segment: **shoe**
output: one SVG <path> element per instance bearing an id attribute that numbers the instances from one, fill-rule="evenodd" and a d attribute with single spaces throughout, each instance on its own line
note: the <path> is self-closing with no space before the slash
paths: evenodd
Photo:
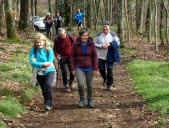
<path id="1" fill-rule="evenodd" d="M 108 86 L 106 84 L 106 80 L 103 81 L 103 86 Z"/>
<path id="2" fill-rule="evenodd" d="M 75 84 L 74 86 L 73 81 L 70 80 L 69 82 L 69 86 L 72 90 L 73 89 L 75 88 Z"/>
<path id="3" fill-rule="evenodd" d="M 84 107 L 84 98 L 80 98 L 79 107 L 82 108 Z"/>
<path id="4" fill-rule="evenodd" d="M 94 106 L 92 102 L 92 99 L 90 98 L 88 98 L 88 107 L 90 108 L 94 108 Z"/>
<path id="5" fill-rule="evenodd" d="M 106 88 L 111 91 L 114 89 L 112 88 L 114 87 L 110 86 Z"/>
<path id="6" fill-rule="evenodd" d="M 70 93 L 71 91 L 70 87 L 67 85 L 65 87 L 65 92 L 66 92 Z"/>
<path id="7" fill-rule="evenodd" d="M 52 106 L 46 105 L 45 106 L 46 111 L 47 110 L 51 110 L 52 108 Z"/>

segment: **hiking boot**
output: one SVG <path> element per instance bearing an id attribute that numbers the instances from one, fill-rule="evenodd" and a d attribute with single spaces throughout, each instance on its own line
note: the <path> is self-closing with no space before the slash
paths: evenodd
<path id="1" fill-rule="evenodd" d="M 83 108 L 84 104 L 84 98 L 80 98 L 79 107 L 82 108 Z"/>
<path id="2" fill-rule="evenodd" d="M 115 90 L 116 90 L 116 87 L 114 86 L 110 86 L 106 88 L 110 91 Z"/>
<path id="3" fill-rule="evenodd" d="M 49 105 L 45 105 L 45 110 L 51 110 L 52 108 L 53 107 Z"/>
<path id="4" fill-rule="evenodd" d="M 69 86 L 67 85 L 65 85 L 65 92 L 66 92 L 70 93 L 71 91 Z"/>
<path id="5" fill-rule="evenodd" d="M 104 87 L 108 85 L 106 85 L 106 79 L 105 81 L 104 79 L 103 84 Z"/>
<path id="6" fill-rule="evenodd" d="M 106 88 L 111 91 L 113 90 L 113 87 L 111 86 Z"/>
<path id="7" fill-rule="evenodd" d="M 92 102 L 92 99 L 90 98 L 88 98 L 88 107 L 90 108 L 94 108 L 94 106 Z"/>

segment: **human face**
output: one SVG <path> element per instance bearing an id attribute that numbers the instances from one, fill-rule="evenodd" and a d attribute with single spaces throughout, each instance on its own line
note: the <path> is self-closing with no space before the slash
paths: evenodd
<path id="1" fill-rule="evenodd" d="M 105 35 L 108 34 L 109 30 L 109 25 L 102 25 L 103 32 Z"/>
<path id="2" fill-rule="evenodd" d="M 82 35 L 81 36 L 81 40 L 84 45 L 89 37 L 88 32 L 86 32 Z"/>
<path id="3" fill-rule="evenodd" d="M 66 35 L 66 34 L 65 30 L 64 32 L 58 33 L 58 36 L 63 39 L 65 39 Z"/>
<path id="4" fill-rule="evenodd" d="M 36 42 L 36 46 L 39 48 L 43 48 L 45 43 L 45 41 L 41 39 L 37 39 Z"/>

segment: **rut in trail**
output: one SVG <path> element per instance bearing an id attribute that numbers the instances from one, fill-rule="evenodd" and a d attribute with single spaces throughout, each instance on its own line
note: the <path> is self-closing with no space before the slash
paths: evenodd
<path id="1" fill-rule="evenodd" d="M 29 108 L 26 113 L 20 117 L 17 118 L 12 125 L 7 127 L 8 128 L 16 127 L 19 128 L 141 128 L 152 127 L 155 123 L 155 115 L 151 112 L 147 112 L 144 102 L 142 100 L 135 91 L 133 91 L 130 79 L 125 67 L 123 63 L 119 64 L 115 63 L 113 70 L 114 74 L 114 85 L 116 86 L 116 90 L 111 91 L 107 91 L 102 85 L 102 80 L 100 74 L 94 77 L 93 86 L 94 84 L 93 97 L 93 102 L 95 106 L 92 110 L 87 107 L 87 100 L 85 100 L 85 105 L 83 109 L 78 108 L 79 96 L 77 91 L 77 87 L 70 93 L 65 93 L 62 83 L 61 76 L 59 76 L 59 88 L 54 87 L 53 98 L 53 103 L 54 107 L 53 110 L 47 112 L 42 109 L 42 99 L 41 94 L 37 95 L 37 101 L 30 110 Z M 85 89 L 85 97 L 86 95 L 86 87 Z"/>

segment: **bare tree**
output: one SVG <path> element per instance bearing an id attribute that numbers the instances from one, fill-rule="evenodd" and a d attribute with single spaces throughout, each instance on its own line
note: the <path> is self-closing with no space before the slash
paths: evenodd
<path id="1" fill-rule="evenodd" d="M 48 0 L 49 10 L 50 13 L 52 13 L 52 11 L 51 0 Z"/>
<path id="2" fill-rule="evenodd" d="M 0 9 L 1 14 L 0 15 L 0 34 L 2 34 L 2 28 L 3 24 L 1 23 L 3 23 L 2 18 L 3 20 L 3 11 L 4 13 L 3 8 L 4 4 L 4 0 L 1 0 Z"/>
<path id="3" fill-rule="evenodd" d="M 18 40 L 18 39 L 15 29 L 14 24 L 14 20 L 12 14 L 12 9 L 11 4 L 12 6 L 11 0 L 4 0 L 5 10 L 6 23 L 7 29 L 7 38 L 9 39 Z"/>
<path id="4" fill-rule="evenodd" d="M 154 0 L 154 8 L 155 12 L 154 19 L 154 31 L 155 45 L 155 51 L 158 51 L 158 47 L 157 36 L 157 5 L 156 0 Z"/>
<path id="5" fill-rule="evenodd" d="M 20 14 L 19 27 L 18 25 L 19 29 L 25 29 L 29 27 L 29 21 L 28 23 L 29 19 L 29 0 L 21 0 L 21 9 Z"/>
<path id="6" fill-rule="evenodd" d="M 124 16 L 123 18 L 124 12 L 124 1 L 122 0 L 117 1 L 119 2 L 119 8 L 120 6 L 119 13 L 119 20 L 118 29 L 118 33 L 120 38 L 121 46 L 122 48 L 124 45 L 124 27 L 123 20 Z"/>

